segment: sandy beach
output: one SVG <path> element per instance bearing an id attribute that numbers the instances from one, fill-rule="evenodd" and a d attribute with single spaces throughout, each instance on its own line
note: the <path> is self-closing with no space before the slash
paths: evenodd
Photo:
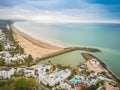
<path id="1" fill-rule="evenodd" d="M 106 71 L 101 65 L 97 66 L 98 67 L 91 65 L 93 64 L 88 63 L 90 62 L 88 60 L 85 64 L 89 67 L 88 68 L 89 71 L 102 72 L 106 72 Z"/>
<path id="2" fill-rule="evenodd" d="M 27 54 L 31 54 L 33 56 L 34 60 L 35 60 L 44 56 L 57 52 L 63 50 L 63 48 L 58 46 L 53 45 L 40 40 L 38 40 L 32 37 L 21 31 L 13 24 L 10 26 L 12 27 L 13 35 L 16 41 L 18 41 L 20 46 L 23 48 L 24 48 L 25 53 Z"/>

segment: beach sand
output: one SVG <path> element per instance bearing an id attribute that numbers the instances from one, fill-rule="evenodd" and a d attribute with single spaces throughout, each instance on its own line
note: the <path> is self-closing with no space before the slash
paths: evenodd
<path id="1" fill-rule="evenodd" d="M 93 66 L 93 65 L 88 62 L 90 61 L 88 61 L 85 63 L 88 67 L 89 71 L 102 72 L 106 72 L 105 68 L 104 68 L 100 65 L 96 67 L 97 66 Z"/>
<path id="2" fill-rule="evenodd" d="M 13 24 L 11 26 L 13 33 L 13 35 L 16 41 L 18 41 L 20 46 L 23 48 L 24 48 L 25 53 L 27 54 L 31 54 L 32 55 L 34 60 L 41 58 L 44 56 L 57 52 L 61 51 L 62 49 L 63 51 L 63 48 L 58 46 L 52 45 L 43 41 L 39 40 L 36 39 L 26 34 L 21 31 Z"/>
<path id="3" fill-rule="evenodd" d="M 106 90 L 120 90 L 116 87 L 113 87 L 113 86 L 106 82 L 105 83 L 104 88 L 105 86 Z"/>

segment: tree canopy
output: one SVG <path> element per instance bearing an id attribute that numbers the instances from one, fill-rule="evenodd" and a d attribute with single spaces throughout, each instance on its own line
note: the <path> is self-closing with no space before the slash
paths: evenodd
<path id="1" fill-rule="evenodd" d="M 27 78 L 21 78 L 17 80 L 15 84 L 16 90 L 33 90 L 33 89 L 38 87 L 38 83 L 34 80 L 36 79 L 31 78 L 25 79 Z"/>
<path id="2" fill-rule="evenodd" d="M 27 90 L 27 80 L 25 78 L 21 78 L 17 80 L 15 84 L 16 90 Z"/>
<path id="3" fill-rule="evenodd" d="M 2 43 L 0 43 L 0 51 L 3 51 L 4 49 L 4 47 Z"/>

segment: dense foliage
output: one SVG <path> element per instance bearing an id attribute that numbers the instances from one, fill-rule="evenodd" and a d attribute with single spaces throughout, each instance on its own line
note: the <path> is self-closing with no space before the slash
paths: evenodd
<path id="1" fill-rule="evenodd" d="M 29 79 L 23 78 L 18 79 L 15 83 L 15 87 L 16 89 L 14 90 L 34 90 L 32 89 L 37 88 L 37 86 L 38 86 L 36 81 L 32 78 L 27 78 Z"/>
<path id="2" fill-rule="evenodd" d="M 3 51 L 4 49 L 4 47 L 2 43 L 0 43 L 0 51 Z"/>

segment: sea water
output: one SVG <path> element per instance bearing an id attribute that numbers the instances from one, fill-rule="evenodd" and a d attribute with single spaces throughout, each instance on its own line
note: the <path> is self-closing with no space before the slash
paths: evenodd
<path id="1" fill-rule="evenodd" d="M 41 23 L 25 22 L 18 22 L 14 24 L 21 29 L 24 32 L 32 36 L 46 41 L 50 41 L 50 42 L 59 44 L 65 46 L 81 46 L 92 47 L 100 49 L 103 52 L 101 53 L 96 53 L 98 54 L 91 53 L 93 54 L 99 58 L 104 62 L 105 62 L 110 69 L 116 74 L 119 76 L 120 76 L 120 72 L 119 68 L 120 64 L 120 24 L 110 23 L 63 23 L 45 24 Z M 58 56 L 48 59 L 45 61 L 40 62 L 40 63 L 44 63 L 50 60 L 55 63 L 57 63 L 69 65 L 77 65 L 83 61 L 84 61 L 84 58 L 79 54 L 83 51 L 76 51 L 72 52 Z"/>

